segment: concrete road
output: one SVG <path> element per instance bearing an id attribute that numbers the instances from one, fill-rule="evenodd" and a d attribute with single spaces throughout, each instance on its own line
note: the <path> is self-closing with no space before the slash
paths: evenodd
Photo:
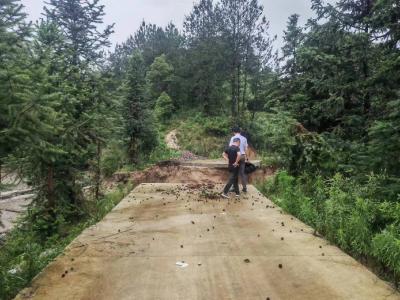
<path id="1" fill-rule="evenodd" d="M 282 214 L 280 210 L 251 186 L 248 194 L 239 199 L 223 200 L 215 195 L 222 187 L 175 184 L 141 184 L 98 224 L 85 230 L 66 250 L 64 254 L 46 268 L 33 282 L 32 287 L 24 290 L 16 299 L 91 299 L 95 300 L 108 299 L 202 299 L 207 300 L 218 299 L 283 299 L 320 300 L 329 299 L 392 300 L 400 298 L 388 285 L 350 257 L 324 240 L 313 236 L 310 228 L 289 215 Z"/>

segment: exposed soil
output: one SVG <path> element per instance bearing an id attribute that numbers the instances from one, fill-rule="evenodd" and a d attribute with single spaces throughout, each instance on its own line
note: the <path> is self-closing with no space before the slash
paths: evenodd
<path id="1" fill-rule="evenodd" d="M 227 169 L 213 168 L 209 168 L 198 166 L 183 166 L 179 164 L 179 162 L 169 161 L 167 162 L 163 162 L 143 171 L 119 173 L 114 174 L 114 178 L 115 182 L 124 182 L 131 181 L 136 185 L 143 183 L 152 183 L 156 182 L 161 183 L 179 183 L 202 184 L 214 184 L 225 183 L 229 175 Z M 258 170 L 249 176 L 249 183 L 252 183 L 262 181 L 274 174 L 275 169 L 270 167 L 259 168 Z"/>
<path id="2" fill-rule="evenodd" d="M 202 184 L 218 184 L 225 183 L 229 175 L 226 168 L 210 168 L 202 164 L 203 158 L 196 155 L 188 151 L 183 150 L 181 157 L 175 160 L 159 162 L 158 164 L 143 171 L 127 172 L 118 172 L 114 174 L 112 182 L 116 183 L 132 181 L 136 185 L 143 183 L 179 183 Z M 276 169 L 272 167 L 262 167 L 249 176 L 249 183 L 259 182 L 264 180 L 275 173 Z M 176 129 L 168 133 L 165 138 L 166 143 L 169 148 L 176 150 L 180 150 L 181 149 L 178 142 Z M 257 154 L 254 148 L 250 147 L 249 150 L 249 157 L 252 161 L 257 158 Z M 180 164 L 185 161 L 195 161 L 194 165 L 182 165 Z"/>
<path id="3" fill-rule="evenodd" d="M 167 145 L 170 149 L 179 150 L 180 150 L 180 147 L 178 143 L 177 135 L 177 131 L 178 130 L 174 129 L 165 136 L 165 141 Z"/>

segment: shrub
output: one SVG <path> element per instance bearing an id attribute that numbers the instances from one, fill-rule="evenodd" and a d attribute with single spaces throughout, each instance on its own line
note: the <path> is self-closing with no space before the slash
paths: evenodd
<path id="1" fill-rule="evenodd" d="M 400 275 L 400 230 L 398 226 L 391 225 L 382 232 L 374 236 L 372 243 L 373 254 L 377 260 L 381 261 L 382 263 L 393 271 L 395 282 L 398 282 Z"/>
<path id="2" fill-rule="evenodd" d="M 222 117 L 206 117 L 199 113 L 187 119 L 179 125 L 177 136 L 181 147 L 198 155 L 213 158 L 219 158 L 224 148 L 228 145 L 229 133 L 230 130 L 229 125 L 229 119 Z"/>
<path id="3" fill-rule="evenodd" d="M 246 126 L 247 130 L 250 134 L 249 139 L 257 150 L 264 154 L 267 163 L 282 167 L 289 167 L 293 155 L 292 148 L 296 145 L 295 132 L 295 127 L 296 121 L 287 114 L 285 113 L 280 112 L 276 113 L 257 113 L 254 119 Z"/>
<path id="4" fill-rule="evenodd" d="M 103 173 L 105 177 L 109 177 L 110 176 L 119 169 L 126 163 L 127 159 L 126 149 L 125 148 L 121 143 L 117 142 L 113 142 L 108 145 L 108 146 L 104 151 L 101 162 L 102 173 Z"/>
<path id="5" fill-rule="evenodd" d="M 159 120 L 165 123 L 165 122 L 171 118 L 175 108 L 172 100 L 169 95 L 165 92 L 162 92 L 158 99 L 157 99 L 155 107 L 155 114 L 158 119 Z"/>

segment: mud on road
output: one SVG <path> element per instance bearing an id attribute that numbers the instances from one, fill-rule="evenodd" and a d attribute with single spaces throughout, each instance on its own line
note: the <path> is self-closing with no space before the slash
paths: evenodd
<path id="1" fill-rule="evenodd" d="M 115 173 L 113 177 L 113 182 L 125 182 L 130 181 L 134 183 L 135 185 L 143 183 L 152 183 L 156 182 L 163 183 L 184 183 L 219 184 L 226 183 L 229 175 L 226 167 L 211 167 L 207 165 L 207 161 L 199 161 L 195 163 L 185 165 L 184 163 L 177 161 L 167 161 L 158 164 L 143 171 Z M 271 167 L 261 167 L 249 176 L 249 182 L 252 183 L 263 181 L 274 174 L 276 169 Z M 220 161 L 218 165 L 222 165 Z"/>

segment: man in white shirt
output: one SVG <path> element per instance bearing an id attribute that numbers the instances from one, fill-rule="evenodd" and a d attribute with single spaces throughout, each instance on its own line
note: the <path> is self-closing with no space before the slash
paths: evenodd
<path id="1" fill-rule="evenodd" d="M 241 131 L 239 127 L 233 127 L 232 130 L 234 135 L 231 139 L 229 145 L 230 147 L 233 143 L 233 140 L 237 138 L 241 139 L 240 140 L 240 148 L 241 158 L 239 164 L 239 176 L 241 179 L 243 189 L 242 191 L 246 193 L 247 191 L 247 176 L 245 173 L 245 164 L 248 159 L 247 153 L 248 149 L 248 145 L 246 137 L 245 137 L 241 135 Z"/>

